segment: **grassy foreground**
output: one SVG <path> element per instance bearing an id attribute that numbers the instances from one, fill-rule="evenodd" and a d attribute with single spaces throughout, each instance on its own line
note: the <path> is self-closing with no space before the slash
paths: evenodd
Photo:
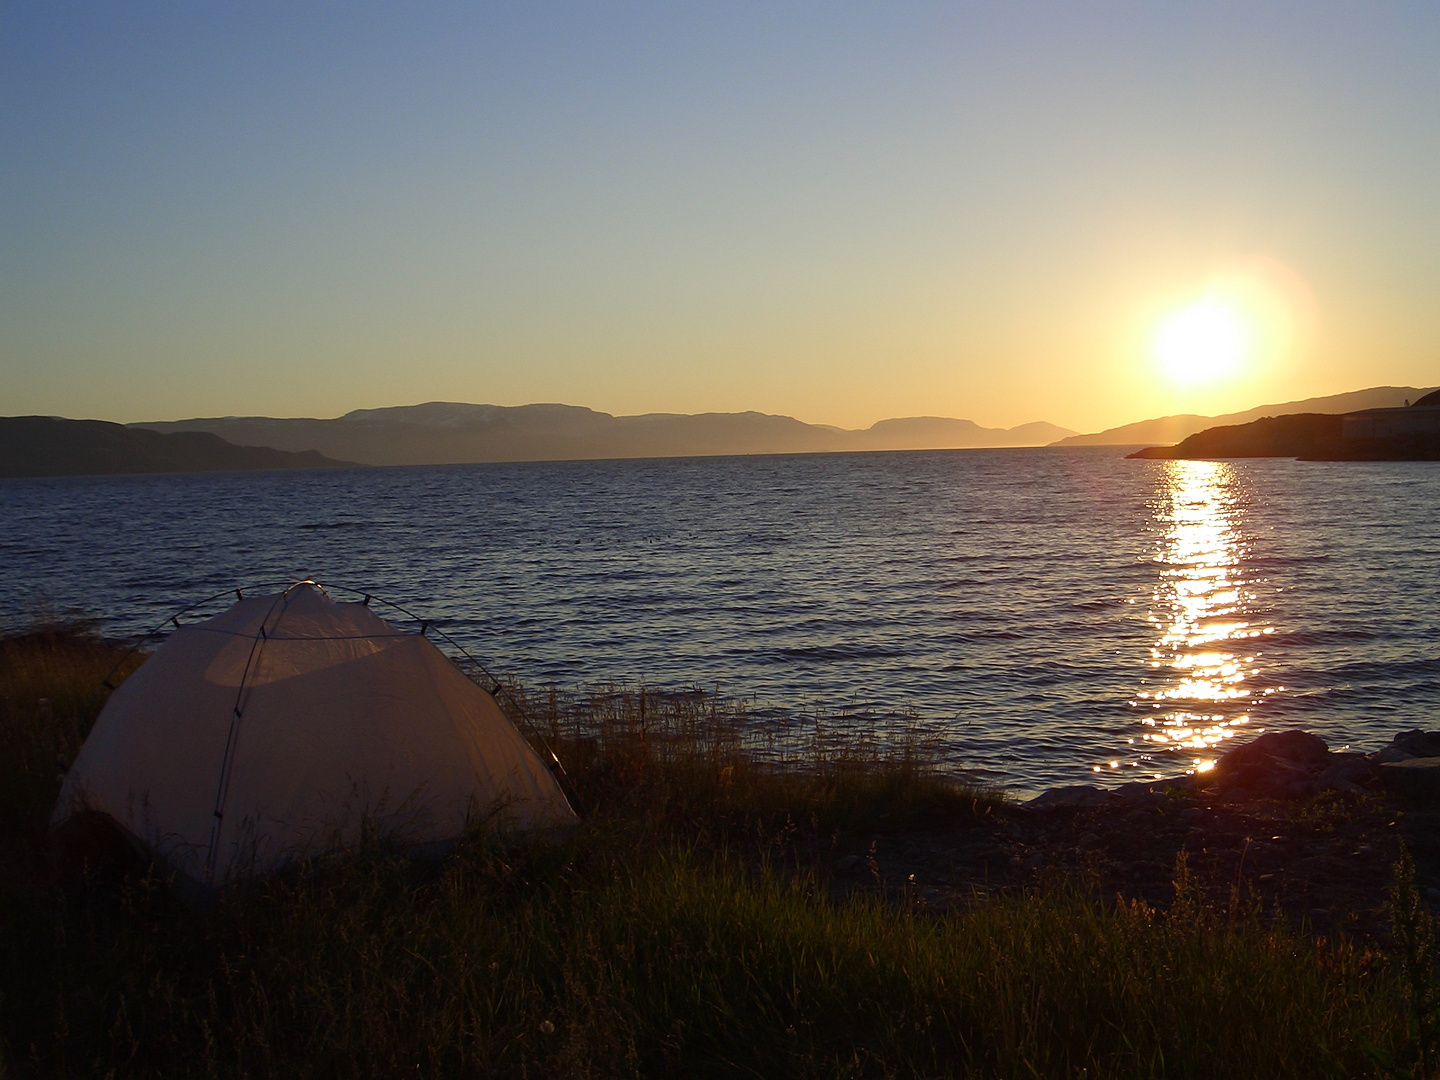
<path id="1" fill-rule="evenodd" d="M 979 829 L 986 801 L 937 775 L 918 744 L 888 749 L 852 739 L 818 737 L 777 766 L 757 761 L 739 714 L 710 698 L 609 692 L 527 702 L 565 759 L 590 815 L 572 836 L 502 843 L 477 831 L 439 863 L 417 864 L 379 843 L 296 868 L 198 911 L 177 902 L 158 870 L 140 865 L 68 882 L 53 872 L 44 825 L 58 788 L 57 761 L 72 758 L 98 706 L 92 693 L 119 654 L 103 641 L 52 627 L 0 645 L 0 1076 L 326 1077 L 415 1076 L 613 1077 L 620 1076 L 1352 1077 L 1382 1074 L 1370 1050 L 1408 1065 L 1416 1056 L 1399 965 L 1340 943 L 1308 940 L 1254 911 L 1214 911 L 1197 902 L 1178 867 L 1176 901 L 1165 911 L 1112 904 L 1064 881 L 1028 894 L 977 899 L 963 914 L 920 913 L 902 892 L 838 895 L 823 872 L 826 841 L 876 822 Z"/>

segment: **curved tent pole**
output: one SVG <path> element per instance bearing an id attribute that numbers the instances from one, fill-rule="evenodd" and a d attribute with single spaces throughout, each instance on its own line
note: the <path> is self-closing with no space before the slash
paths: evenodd
<path id="1" fill-rule="evenodd" d="M 549 769 L 559 782 L 568 789 L 567 795 L 573 800 L 576 812 L 583 816 L 585 812 L 583 802 L 578 791 L 555 751 L 538 727 L 528 715 L 524 705 L 504 683 L 493 675 L 485 665 L 477 659 L 461 644 L 434 624 L 432 620 L 424 619 L 398 603 L 365 591 L 346 586 L 315 581 L 310 583 L 324 589 L 334 589 L 362 597 L 366 607 L 372 601 L 377 601 L 401 613 L 419 624 L 421 636 L 432 630 L 440 638 L 459 652 L 491 683 L 490 687 L 482 687 L 497 701 L 502 691 L 511 702 L 515 712 L 550 757 Z"/>
<path id="2" fill-rule="evenodd" d="M 111 691 L 116 688 L 111 681 L 117 671 L 150 640 L 159 636 L 166 626 L 171 624 L 178 629 L 180 617 L 214 602 L 222 597 L 234 593 L 238 600 L 243 598 L 242 588 L 226 589 L 226 590 L 190 604 L 173 612 L 152 629 L 139 636 L 110 670 L 101 684 L 101 689 Z M 298 583 L 293 581 L 268 583 L 254 586 L 251 589 L 288 588 Z"/>
<path id="3" fill-rule="evenodd" d="M 259 658 L 269 638 L 266 627 L 277 607 L 280 609 L 270 630 L 274 630 L 287 609 L 290 593 L 300 586 L 315 583 L 307 581 L 293 583 L 279 595 L 260 621 L 238 686 L 222 761 L 211 825 L 211 831 L 205 866 L 205 885 L 213 885 L 215 861 L 219 849 L 224 810 L 227 800 L 248 680 L 252 672 L 258 665 Z"/>

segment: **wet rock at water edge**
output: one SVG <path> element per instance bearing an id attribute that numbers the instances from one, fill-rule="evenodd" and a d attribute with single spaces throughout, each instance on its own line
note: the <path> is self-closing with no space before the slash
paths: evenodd
<path id="1" fill-rule="evenodd" d="M 1268 732 L 1222 755 L 1211 772 L 1199 781 L 1219 795 L 1243 795 L 1284 799 L 1305 799 L 1327 791 L 1362 794 L 1378 785 L 1380 777 L 1373 761 L 1362 754 L 1330 751 L 1322 738 L 1301 730 Z"/>
<path id="2" fill-rule="evenodd" d="M 1287 799 L 1308 798 L 1320 790 L 1318 779 L 1320 773 L 1329 762 L 1328 747 L 1322 739 L 1304 731 L 1269 732 L 1222 755 L 1207 779 L 1219 794 L 1233 793 Z"/>
<path id="3" fill-rule="evenodd" d="M 1371 760 L 1377 765 L 1381 765 L 1410 759 L 1440 757 L 1440 732 L 1427 732 L 1415 729 L 1397 734 L 1390 744 L 1372 756 Z"/>
<path id="4" fill-rule="evenodd" d="M 1248 742 L 1229 751 L 1220 758 L 1216 766 L 1217 773 L 1257 764 L 1263 765 L 1277 761 L 1304 767 L 1316 768 L 1328 764 L 1330 757 L 1327 745 L 1323 739 L 1302 730 L 1293 730 L 1265 733 Z"/>

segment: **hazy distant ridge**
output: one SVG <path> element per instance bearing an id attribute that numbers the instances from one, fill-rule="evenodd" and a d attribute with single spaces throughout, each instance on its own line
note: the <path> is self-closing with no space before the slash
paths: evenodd
<path id="1" fill-rule="evenodd" d="M 1407 401 L 1413 402 L 1435 388 L 1395 387 L 1387 386 L 1278 404 L 1264 405 L 1240 412 L 1211 416 L 1185 414 L 1156 418 L 1109 429 L 1094 434 L 1076 435 L 1058 440 L 1054 445 L 1068 446 L 1099 445 L 1176 444 L 1194 434 L 1215 426 L 1244 424 L 1264 417 L 1306 413 L 1342 413 L 1374 408 L 1400 407 Z"/>
<path id="2" fill-rule="evenodd" d="M 513 407 L 476 404 L 435 402 L 419 405 L 355 411 L 334 419 L 227 417 L 131 425 L 157 432 L 208 432 L 236 444 L 294 451 L 313 450 L 330 457 L 376 465 L 433 464 L 512 461 L 994 447 L 1044 445 L 1074 433 L 1049 423 L 1032 423 L 1009 429 L 984 428 L 966 419 L 915 417 L 886 420 L 860 431 L 804 423 L 793 418 L 756 412 L 617 416 L 577 406 L 547 403 Z"/>

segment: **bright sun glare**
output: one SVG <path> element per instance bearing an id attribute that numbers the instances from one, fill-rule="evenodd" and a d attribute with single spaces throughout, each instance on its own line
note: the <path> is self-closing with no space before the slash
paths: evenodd
<path id="1" fill-rule="evenodd" d="M 1214 382 L 1237 374 L 1249 357 L 1253 344 L 1253 332 L 1245 316 L 1232 304 L 1218 298 L 1210 297 L 1198 300 L 1168 316 L 1158 327 L 1153 338 L 1154 353 L 1170 379 L 1183 386 Z"/>

